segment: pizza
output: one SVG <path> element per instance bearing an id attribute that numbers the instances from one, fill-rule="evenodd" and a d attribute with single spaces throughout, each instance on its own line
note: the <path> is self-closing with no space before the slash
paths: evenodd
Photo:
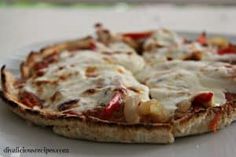
<path id="1" fill-rule="evenodd" d="M 24 119 L 37 125 L 50 127 L 57 134 L 70 138 L 74 138 L 105 142 L 140 143 L 173 143 L 175 138 L 216 131 L 229 125 L 236 119 L 236 46 L 226 39 L 220 37 L 210 38 L 204 33 L 194 40 L 190 40 L 172 31 L 161 28 L 153 31 L 121 33 L 112 33 L 101 25 L 96 24 L 96 35 L 59 43 L 43 48 L 36 52 L 31 52 L 20 65 L 20 77 L 16 76 L 8 70 L 5 64 L 1 69 L 1 82 L 2 88 L 1 97 L 12 111 Z"/>

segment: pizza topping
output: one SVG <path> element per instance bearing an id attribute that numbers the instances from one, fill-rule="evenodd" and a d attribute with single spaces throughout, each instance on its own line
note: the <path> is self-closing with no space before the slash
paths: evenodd
<path id="1" fill-rule="evenodd" d="M 199 51 L 195 51 L 197 52 L 194 52 L 190 54 L 183 58 L 183 60 L 193 60 L 197 61 L 202 60 L 202 53 Z M 167 59 L 168 59 L 168 58 L 167 57 Z"/>
<path id="2" fill-rule="evenodd" d="M 177 104 L 177 110 L 175 111 L 179 112 L 184 113 L 188 111 L 188 109 L 189 111 L 192 105 L 192 102 L 188 100 L 184 100 L 178 103 Z"/>
<path id="3" fill-rule="evenodd" d="M 144 61 L 133 49 L 120 39 L 107 39 L 113 37 L 110 33 L 103 30 L 107 36 L 101 36 L 101 41 L 105 42 L 109 41 L 105 46 L 100 43 L 91 42 L 91 50 L 79 50 L 72 52 L 66 51 L 59 53 L 59 55 L 52 54 L 36 64 L 33 69 L 37 77 L 29 78 L 21 90 L 32 89 L 30 92 L 22 92 L 20 98 L 22 103 L 32 108 L 37 106 L 46 108 L 70 115 L 79 115 L 80 113 L 111 121 L 124 121 L 130 123 L 150 123 L 169 122 L 175 112 L 181 113 L 185 113 L 195 108 L 206 108 L 214 106 L 219 106 L 226 103 L 225 92 L 235 92 L 235 86 L 234 72 L 230 72 L 231 67 L 227 64 L 205 62 L 177 61 L 174 59 L 187 60 L 201 60 L 205 57 L 203 52 L 207 51 L 203 45 L 207 44 L 207 40 L 205 34 L 201 35 L 196 42 L 185 42 L 185 39 L 170 31 L 163 29 L 156 32 L 132 33 L 123 34 L 123 36 L 137 40 L 148 38 L 144 46 L 155 46 L 150 52 L 157 54 L 156 59 L 164 58 L 163 62 L 155 61 L 151 62 L 144 68 Z M 235 50 L 233 46 L 220 49 L 219 54 L 227 53 Z M 217 120 L 213 120 L 211 127 L 214 130 Z M 136 78 L 143 82 L 147 87 L 138 82 Z M 149 55 L 150 58 L 156 58 Z"/>
<path id="4" fill-rule="evenodd" d="M 211 51 L 215 51 L 214 48 L 208 47 L 204 47 L 200 44 L 197 42 L 192 42 L 190 43 L 186 43 L 175 45 L 171 45 L 169 46 L 156 49 L 154 49 L 151 51 L 146 51 L 144 54 L 144 58 L 148 64 L 155 64 L 158 62 L 163 62 L 171 60 L 197 60 L 195 61 L 203 60 L 207 60 L 211 56 L 215 54 Z"/>
<path id="5" fill-rule="evenodd" d="M 34 65 L 34 70 L 37 71 L 38 71 L 49 66 L 48 65 L 46 62 L 42 61 L 43 62 L 39 62 Z"/>
<path id="6" fill-rule="evenodd" d="M 39 107 L 40 109 L 42 106 L 42 101 L 34 94 L 30 92 L 25 91 L 21 91 L 23 92 L 20 92 L 20 101 L 25 105 L 31 108 Z"/>
<path id="7" fill-rule="evenodd" d="M 140 40 L 150 37 L 153 32 L 149 31 L 150 32 L 137 32 L 125 33 L 121 34 L 125 37 L 128 37 L 134 40 Z"/>
<path id="8" fill-rule="evenodd" d="M 202 45 L 207 45 L 208 41 L 207 40 L 206 34 L 204 31 L 202 34 L 201 33 L 197 39 L 197 43 L 198 42 Z"/>
<path id="9" fill-rule="evenodd" d="M 33 68 L 36 73 L 36 75 L 37 75 L 41 76 L 42 74 L 42 69 L 47 68 L 49 64 L 50 64 L 58 60 L 58 56 L 57 53 L 54 53 L 50 55 L 45 58 L 41 61 L 36 63 L 33 67 Z M 41 72 L 38 72 L 39 71 Z"/>
<path id="10" fill-rule="evenodd" d="M 144 65 L 144 61 L 143 58 L 136 54 L 133 49 L 129 47 L 126 44 L 118 42 L 117 43 L 113 43 L 109 45 L 111 47 L 107 48 L 106 48 L 99 46 L 98 47 L 96 51 L 100 53 L 98 53 L 94 54 L 94 51 L 88 50 L 78 51 L 74 52 L 72 57 L 69 55 L 70 53 L 66 51 L 62 53 L 61 54 L 61 66 L 65 66 L 69 64 L 72 65 L 72 64 L 76 67 L 79 63 L 82 67 L 82 65 L 107 64 L 117 64 L 123 66 L 132 72 L 136 72 L 142 69 Z"/>
<path id="11" fill-rule="evenodd" d="M 44 62 L 48 63 L 52 63 L 58 60 L 59 57 L 57 52 L 51 54 L 42 60 L 44 60 Z"/>
<path id="12" fill-rule="evenodd" d="M 195 106 L 210 107 L 212 106 L 212 102 L 213 94 L 212 92 L 208 92 L 206 93 L 201 93 L 194 97 L 192 101 L 192 105 Z"/>
<path id="13" fill-rule="evenodd" d="M 174 113 L 174 119 L 178 119 L 184 117 L 187 113 L 192 112 L 193 107 L 192 106 L 192 102 L 189 100 L 184 100 L 182 101 L 178 103 L 177 102 L 177 106 L 176 104 L 177 108 Z"/>
<path id="14" fill-rule="evenodd" d="M 89 43 L 89 49 L 94 50 L 96 50 L 97 46 L 96 48 L 96 43 L 92 41 L 92 42 Z"/>
<path id="15" fill-rule="evenodd" d="M 35 75 L 37 76 L 35 77 L 40 77 L 44 75 L 44 71 L 42 69 L 38 69 L 40 70 L 37 70 Z"/>
<path id="16" fill-rule="evenodd" d="M 133 76 L 130 72 L 123 67 L 118 65 L 111 64 L 104 62 L 104 57 L 101 53 L 97 53 L 91 52 L 86 50 L 76 53 L 72 56 L 66 52 L 62 52 L 58 61 L 53 64 L 49 64 L 48 68 L 44 69 L 44 75 L 40 76 L 36 78 L 29 79 L 26 83 L 26 88 L 31 89 L 32 93 L 37 93 L 41 99 L 46 100 L 43 104 L 44 108 L 49 108 L 53 110 L 63 110 L 69 106 L 73 106 L 73 111 L 78 113 L 85 112 L 92 109 L 102 107 L 106 104 L 106 108 L 104 110 L 104 119 L 114 119 L 114 114 L 118 114 L 115 112 L 123 112 L 122 102 L 121 95 L 138 95 L 145 99 L 145 100 L 149 99 L 148 94 L 148 88 L 138 82 Z M 126 90 L 127 87 L 133 87 L 138 89 L 142 92 L 137 93 L 131 90 Z M 80 100 L 79 105 L 71 103 L 66 103 L 72 100 Z M 56 84 L 52 82 L 57 82 Z"/>
<path id="17" fill-rule="evenodd" d="M 83 95 L 91 95 L 95 94 L 97 90 L 95 88 L 91 88 L 86 90 L 83 92 Z"/>
<path id="18" fill-rule="evenodd" d="M 229 64 L 223 63 L 214 63 L 186 61 L 185 62 L 177 61 L 170 61 L 165 63 L 153 65 L 144 69 L 136 76 L 140 81 L 145 83 L 150 89 L 150 94 L 153 99 L 159 100 L 162 105 L 169 110 L 175 110 L 178 108 L 177 105 L 184 101 L 192 101 L 194 105 L 202 105 L 203 107 L 216 106 L 224 105 L 226 101 L 225 96 L 225 91 L 229 91 L 234 93 L 236 89 L 234 85 L 236 84 L 235 80 L 231 77 L 234 76 L 232 71 L 232 67 L 224 67 Z"/>
<path id="19" fill-rule="evenodd" d="M 126 88 L 136 93 L 140 93 L 142 92 L 138 89 L 134 87 L 128 87 Z"/>
<path id="20" fill-rule="evenodd" d="M 218 54 L 221 55 L 232 54 L 236 54 L 236 46 L 231 44 L 229 44 L 228 47 L 223 48 L 218 50 Z"/>
<path id="21" fill-rule="evenodd" d="M 140 97 L 134 96 L 130 97 L 126 97 L 124 105 L 124 112 L 125 120 L 129 123 L 148 122 L 156 123 L 165 122 L 169 121 L 172 115 L 171 112 L 170 112 L 164 108 L 164 106 L 160 104 L 157 100 L 153 99 L 148 101 L 142 101 Z"/>
<path id="22" fill-rule="evenodd" d="M 147 63 L 151 64 L 157 62 L 164 62 L 170 60 L 168 59 L 175 60 L 198 60 L 196 61 L 203 60 L 212 61 L 229 62 L 234 63 L 236 60 L 236 50 L 235 45 L 229 43 L 229 41 L 221 37 L 209 38 L 206 37 L 206 33 L 202 33 L 195 41 L 186 42 L 184 38 L 174 34 L 169 31 L 165 31 L 161 29 L 155 32 L 156 36 L 153 35 L 145 41 L 144 46 L 144 58 L 146 59 Z"/>
<path id="23" fill-rule="evenodd" d="M 236 103 L 236 94 L 230 93 L 225 93 L 225 97 L 227 101 L 231 102 Z"/>
<path id="24" fill-rule="evenodd" d="M 152 100 L 140 103 L 139 108 L 138 106 L 138 111 L 141 116 L 145 118 L 145 116 L 148 116 L 150 121 L 155 122 L 167 122 L 169 119 L 171 114 L 165 109 L 163 105 L 160 104 L 157 100 L 153 99 Z"/>
<path id="25" fill-rule="evenodd" d="M 140 97 L 136 96 L 128 96 L 125 98 L 124 105 L 124 115 L 126 122 L 131 123 L 138 123 L 140 120 L 140 116 L 138 112 L 138 104 L 140 103 L 141 99 Z"/>
<path id="26" fill-rule="evenodd" d="M 73 100 L 70 100 L 63 103 L 59 105 L 58 106 L 58 110 L 61 111 L 67 110 L 74 106 L 76 104 L 78 104 L 79 100 L 77 99 Z"/>
<path id="27" fill-rule="evenodd" d="M 86 68 L 86 72 L 85 72 L 87 77 L 95 77 L 99 74 L 96 73 L 96 67 L 95 66 L 91 66 Z"/>
<path id="28" fill-rule="evenodd" d="M 225 48 L 228 47 L 229 43 L 229 42 L 226 38 L 220 37 L 214 37 L 209 39 L 208 40 L 208 44 L 214 46 L 215 46 L 221 49 L 221 48 Z"/>
<path id="29" fill-rule="evenodd" d="M 209 128 L 212 132 L 216 132 L 219 122 L 221 119 L 222 114 L 219 112 L 215 113 L 215 114 L 213 118 L 210 122 L 209 124 Z"/>
<path id="30" fill-rule="evenodd" d="M 106 106 L 102 112 L 102 117 L 103 115 L 106 119 L 107 118 L 111 117 L 113 113 L 120 110 L 122 106 L 122 93 L 120 92 L 116 92 L 115 94 Z"/>
<path id="31" fill-rule="evenodd" d="M 79 113 L 71 110 L 67 110 L 69 111 L 63 111 L 63 114 L 69 115 L 70 116 L 74 116 L 72 117 L 76 116 L 76 117 L 80 115 Z"/>
<path id="32" fill-rule="evenodd" d="M 155 32 L 154 32 L 150 38 L 148 38 L 144 44 L 144 49 L 149 51 L 157 48 L 157 49 L 161 47 L 161 48 L 166 47 L 177 45 L 178 45 L 182 44 L 185 40 L 177 34 L 175 32 L 165 29 L 160 29 Z"/>
<path id="33" fill-rule="evenodd" d="M 17 88 L 22 88 L 24 86 L 25 82 L 25 80 L 23 79 L 19 79 L 14 82 L 14 87 Z"/>

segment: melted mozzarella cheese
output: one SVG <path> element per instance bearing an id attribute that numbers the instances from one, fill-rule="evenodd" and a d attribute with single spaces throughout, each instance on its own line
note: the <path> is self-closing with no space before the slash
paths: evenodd
<path id="1" fill-rule="evenodd" d="M 168 60 L 168 59 L 175 60 L 183 60 L 195 53 L 200 53 L 201 57 L 201 60 L 217 60 L 217 56 L 219 56 L 216 52 L 216 48 L 214 47 L 208 46 L 210 47 L 205 47 L 200 44 L 196 42 L 192 42 L 190 43 L 183 43 L 176 45 L 171 45 L 167 47 L 159 48 L 154 49 L 149 52 L 148 51 L 144 53 L 144 58 L 147 62 L 148 63 L 152 64 L 153 62 L 154 64 L 157 62 L 164 62 Z"/>
<path id="2" fill-rule="evenodd" d="M 97 45 L 98 47 L 98 51 L 105 55 L 107 57 L 115 63 L 123 66 L 132 72 L 135 73 L 139 71 L 143 68 L 145 63 L 144 62 L 143 58 L 136 54 L 136 53 L 133 48 L 132 48 L 126 44 L 118 41 L 119 42 L 114 42 L 108 45 L 108 47 L 106 47 L 103 45 L 98 43 Z"/>
<path id="3" fill-rule="evenodd" d="M 72 52 L 74 53 L 65 52 L 61 53 L 59 61 L 57 63 L 51 64 L 45 70 L 44 75 L 36 78 L 28 80 L 24 89 L 30 92 L 34 93 L 40 97 L 40 99 L 45 100 L 44 107 L 53 110 L 57 110 L 61 104 L 74 100 L 79 101 L 73 107 L 73 111 L 77 111 L 79 112 L 91 109 L 105 105 L 109 102 L 114 94 L 115 89 L 122 88 L 127 88 L 128 96 L 136 95 L 140 97 L 145 101 L 149 99 L 149 89 L 145 86 L 141 84 L 133 77 L 132 73 L 127 70 L 123 67 L 119 65 L 112 64 L 105 59 L 104 58 L 105 55 L 97 52 L 87 51 L 82 51 L 78 52 Z M 91 69 L 92 75 L 91 76 L 87 76 L 88 69 Z M 134 88 L 140 92 L 137 93 L 129 89 L 129 87 Z M 92 89 L 94 91 L 91 93 L 88 91 Z M 116 61 L 111 58 L 112 62 L 117 62 Z M 41 81 L 43 83 L 40 85 Z"/>
<path id="4" fill-rule="evenodd" d="M 164 29 L 160 29 L 155 32 L 152 36 L 145 41 L 144 46 L 145 51 L 144 53 L 144 57 L 147 62 L 147 63 L 164 62 L 168 60 L 168 59 L 175 60 L 181 60 L 185 59 L 190 56 L 194 53 L 200 53 L 201 57 L 201 60 L 216 61 L 232 62 L 236 62 L 236 55 L 234 54 L 228 54 L 220 55 L 217 53 L 218 49 L 218 47 L 214 45 L 210 44 L 207 46 L 203 46 L 199 43 L 198 42 L 194 42 L 186 43 L 183 37 L 180 36 L 174 32 L 169 30 Z"/>
<path id="5" fill-rule="evenodd" d="M 229 92 L 236 93 L 236 82 L 235 78 L 236 68 L 232 68 L 232 65 L 221 63 L 214 63 L 187 61 L 183 62 L 179 61 L 171 61 L 161 64 L 156 64 L 145 68 L 142 72 L 137 75 L 137 77 L 140 81 L 145 83 L 150 89 L 150 93 L 152 98 L 160 100 L 158 101 L 167 108 L 172 110 L 176 109 L 176 105 L 183 101 L 190 100 L 196 95 L 203 92 L 213 92 L 214 96 L 214 105 L 221 105 L 226 102 L 225 97 L 225 92 Z"/>
<path id="6" fill-rule="evenodd" d="M 151 37 L 145 41 L 144 46 L 144 47 L 148 47 L 152 45 L 157 45 L 163 47 L 167 47 L 173 45 L 178 45 L 184 42 L 184 38 L 180 37 L 179 35 L 174 32 L 167 29 L 160 29 L 156 31 L 155 31 Z"/>

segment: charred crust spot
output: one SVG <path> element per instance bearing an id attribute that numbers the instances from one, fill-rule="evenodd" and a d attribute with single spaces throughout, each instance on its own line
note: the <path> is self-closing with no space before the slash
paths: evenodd
<path id="1" fill-rule="evenodd" d="M 142 92 L 138 89 L 134 87 L 128 87 L 126 88 L 136 93 L 140 93 Z"/>
<path id="2" fill-rule="evenodd" d="M 1 83 L 3 90 L 7 92 L 6 84 L 6 80 L 5 71 L 6 65 L 3 65 L 1 68 Z"/>
<path id="3" fill-rule="evenodd" d="M 25 62 L 21 62 L 20 67 L 20 71 L 22 79 L 23 78 L 27 78 L 28 75 L 28 71 L 26 71 L 27 69 L 26 68 L 28 67 L 25 66 Z"/>
<path id="4" fill-rule="evenodd" d="M 111 64 L 113 63 L 112 59 L 108 57 L 103 57 L 103 60 L 108 63 Z M 109 52 L 109 54 L 110 54 L 110 53 Z"/>
<path id="5" fill-rule="evenodd" d="M 59 65 L 58 70 L 62 70 L 66 67 L 64 66 L 60 66 Z"/>
<path id="6" fill-rule="evenodd" d="M 59 58 L 58 52 L 55 50 L 53 53 L 45 57 L 44 60 L 46 60 L 47 63 L 51 63 L 56 62 Z"/>
<path id="7" fill-rule="evenodd" d="M 40 111 L 36 110 L 29 109 L 25 109 L 21 112 L 26 112 L 24 111 L 28 112 L 32 113 L 30 114 L 36 115 L 40 114 Z"/>
<path id="8" fill-rule="evenodd" d="M 95 94 L 97 90 L 93 88 L 92 88 L 85 90 L 83 93 L 83 95 L 91 95 Z"/>
<path id="9" fill-rule="evenodd" d="M 51 102 L 52 101 L 53 102 L 57 100 L 59 100 L 62 95 L 61 92 L 57 91 L 50 97 Z"/>
<path id="10" fill-rule="evenodd" d="M 131 51 L 127 52 L 127 55 L 132 55 L 133 53 L 134 52 L 129 52 Z"/>
<path id="11" fill-rule="evenodd" d="M 40 61 L 42 62 L 37 62 L 33 67 L 33 68 L 36 72 L 40 70 L 48 67 L 48 63 L 44 62 L 46 61 Z"/>
<path id="12" fill-rule="evenodd" d="M 183 59 L 185 60 L 191 60 L 198 61 L 202 59 L 202 53 L 198 51 L 196 52 L 195 52 L 192 53 L 188 56 Z"/>
<path id="13" fill-rule="evenodd" d="M 75 115 L 75 117 L 80 116 L 80 114 L 76 112 L 72 111 L 65 111 L 62 113 L 68 115 L 66 116 L 70 116 L 74 117 Z"/>
<path id="14" fill-rule="evenodd" d="M 112 56 L 113 54 L 114 53 L 116 52 L 110 53 L 112 52 L 106 51 L 101 52 L 106 55 Z"/>
<path id="15" fill-rule="evenodd" d="M 121 73 L 122 74 L 125 72 L 123 68 L 117 68 L 117 72 Z"/>
<path id="16" fill-rule="evenodd" d="M 88 67 L 87 67 L 85 71 L 85 75 L 88 77 L 96 77 L 98 75 L 97 72 L 97 68 L 92 66 Z"/>
<path id="17" fill-rule="evenodd" d="M 59 79 L 64 81 L 73 76 L 73 75 L 77 75 L 79 73 L 75 72 L 77 73 L 72 73 L 64 74 L 59 76 Z"/>
<path id="18" fill-rule="evenodd" d="M 58 106 L 58 111 L 62 111 L 67 110 L 71 108 L 80 101 L 78 100 L 80 99 L 74 99 L 76 100 L 71 100 L 64 102 Z"/>
<path id="19" fill-rule="evenodd" d="M 110 34 L 110 31 L 107 29 L 103 29 L 103 33 Z"/>
<path id="20" fill-rule="evenodd" d="M 15 103 L 10 101 L 6 96 L 5 96 L 3 91 L 0 91 L 0 95 L 1 99 L 5 102 L 10 106 L 13 108 L 19 107 L 17 106 L 19 105 Z"/>
<path id="21" fill-rule="evenodd" d="M 29 55 L 26 60 L 26 63 L 28 63 L 32 60 L 34 60 L 34 57 L 37 52 L 31 51 Z"/>
<path id="22" fill-rule="evenodd" d="M 96 44 L 93 38 L 94 37 L 88 36 L 80 40 L 75 41 L 71 41 L 67 43 L 66 51 L 67 50 L 71 52 L 73 52 L 79 50 L 95 50 L 96 48 Z"/>
<path id="23" fill-rule="evenodd" d="M 58 81 L 54 80 L 39 80 L 32 83 L 36 85 L 36 86 L 40 86 L 48 84 L 55 85 L 59 84 L 58 83 Z"/>
<path id="24" fill-rule="evenodd" d="M 40 77 L 44 75 L 45 74 L 44 70 L 40 69 L 41 70 L 36 71 L 34 76 L 32 77 Z"/>
<path id="25" fill-rule="evenodd" d="M 97 23 L 94 25 L 96 29 L 97 28 L 102 27 L 102 24 L 98 22 L 99 23 Z"/>
<path id="26" fill-rule="evenodd" d="M 84 41 L 88 40 L 92 40 L 94 38 L 90 35 L 89 35 L 85 37 L 81 40 L 86 40 Z"/>
<path id="27" fill-rule="evenodd" d="M 167 57 L 168 62 L 169 61 L 173 60 L 173 58 L 171 57 Z"/>
<path id="28" fill-rule="evenodd" d="M 192 40 L 184 38 L 184 42 L 185 44 L 189 44 L 192 43 Z"/>

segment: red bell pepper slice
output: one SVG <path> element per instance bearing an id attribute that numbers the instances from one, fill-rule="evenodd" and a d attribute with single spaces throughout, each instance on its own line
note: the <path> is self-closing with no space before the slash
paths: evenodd
<path id="1" fill-rule="evenodd" d="M 150 37 L 153 32 L 149 31 L 147 32 L 137 32 L 123 33 L 122 36 L 132 38 L 130 39 L 139 40 L 144 39 Z"/>
<path id="2" fill-rule="evenodd" d="M 54 62 L 58 60 L 58 56 L 57 53 L 54 53 L 50 55 L 45 58 L 41 61 L 36 63 L 33 68 L 34 68 L 35 71 L 37 71 L 48 67 L 49 64 Z"/>
<path id="3" fill-rule="evenodd" d="M 33 108 L 35 106 L 39 106 L 41 108 L 42 106 L 41 101 L 37 96 L 30 92 L 24 91 L 21 93 L 20 94 L 20 98 L 22 103 L 27 106 L 31 108 Z"/>
<path id="4" fill-rule="evenodd" d="M 215 115 L 211 121 L 210 122 L 208 128 L 209 126 L 209 128 L 212 132 L 216 132 L 218 124 L 221 118 L 221 114 L 222 113 L 219 112 L 215 113 Z"/>
<path id="5" fill-rule="evenodd" d="M 206 45 L 207 44 L 207 40 L 206 33 L 204 32 L 198 36 L 197 41 L 199 43 L 203 45 Z"/>
<path id="6" fill-rule="evenodd" d="M 196 107 L 197 106 L 204 106 L 204 104 L 210 103 L 213 97 L 213 93 L 212 92 L 208 92 L 206 93 L 202 93 L 194 97 L 193 102 L 192 100 L 192 105 Z"/>
<path id="7" fill-rule="evenodd" d="M 122 94 L 121 92 L 117 92 L 112 98 L 103 110 L 102 112 L 102 116 L 105 118 L 108 118 L 112 116 L 112 115 L 115 111 L 119 111 L 121 107 L 121 102 Z"/>
<path id="8" fill-rule="evenodd" d="M 229 46 L 225 48 L 221 49 L 218 50 L 218 54 L 220 55 L 231 54 L 236 54 L 236 46 L 231 44 L 229 44 Z"/>
<path id="9" fill-rule="evenodd" d="M 36 63 L 33 68 L 34 68 L 35 71 L 37 71 L 48 67 L 48 63 L 44 61 L 42 61 L 37 63 Z"/>
<path id="10" fill-rule="evenodd" d="M 96 43 L 94 42 L 90 42 L 89 45 L 89 49 L 94 50 L 96 50 Z"/>

